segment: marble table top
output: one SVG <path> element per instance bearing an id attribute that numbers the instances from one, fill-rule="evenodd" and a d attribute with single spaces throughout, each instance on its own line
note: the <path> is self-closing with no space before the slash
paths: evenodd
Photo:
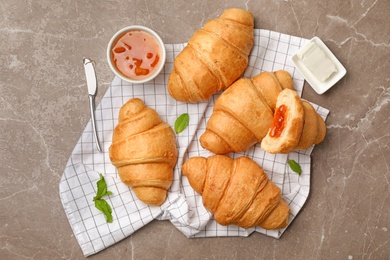
<path id="1" fill-rule="evenodd" d="M 309 198 L 299 214 L 279 240 L 256 233 L 246 237 L 200 238 L 188 239 L 167 221 L 154 221 L 120 242 L 90 257 L 92 259 L 346 259 L 390 259 L 390 137 L 390 60 L 390 2 L 385 0 L 351 1 L 332 0 L 228 1 L 142 1 L 40 1 L 0 1 L 0 101 L 0 204 L 3 210 L 0 214 L 0 259 L 80 259 L 84 258 L 63 210 L 58 192 L 58 184 L 69 156 L 90 118 L 82 58 L 89 57 L 95 61 L 99 84 L 97 100 L 98 104 L 114 78 L 106 61 L 106 46 L 111 36 L 119 29 L 128 25 L 139 24 L 152 28 L 160 35 L 165 43 L 183 43 L 208 20 L 217 16 L 228 7 L 238 7 L 251 11 L 255 17 L 255 28 L 265 29 L 309 39 L 316 36 L 322 39 L 347 70 L 347 74 L 330 90 L 320 96 L 305 82 L 303 97 L 330 110 L 327 120 L 327 135 L 325 141 L 316 147 L 312 154 L 311 188 Z"/>

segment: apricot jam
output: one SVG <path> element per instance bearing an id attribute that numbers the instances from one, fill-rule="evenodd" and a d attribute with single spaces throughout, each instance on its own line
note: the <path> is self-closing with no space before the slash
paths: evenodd
<path id="1" fill-rule="evenodd" d="M 280 136 L 284 129 L 286 120 L 287 112 L 288 108 L 286 107 L 288 106 L 283 105 L 279 106 L 275 112 L 275 113 L 272 124 L 271 125 L 271 130 L 269 134 L 271 137 L 275 137 L 276 138 Z"/>
<path id="2" fill-rule="evenodd" d="M 130 31 L 123 34 L 114 42 L 111 54 L 114 65 L 119 72 L 130 79 L 139 80 L 146 78 L 148 75 L 153 74 L 154 70 L 157 69 L 157 64 L 160 62 L 161 50 L 158 43 L 154 37 L 145 31 Z"/>

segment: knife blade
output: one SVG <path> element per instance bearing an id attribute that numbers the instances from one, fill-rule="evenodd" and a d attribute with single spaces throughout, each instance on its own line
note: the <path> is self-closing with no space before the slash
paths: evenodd
<path id="1" fill-rule="evenodd" d="M 95 98 L 97 91 L 97 80 L 93 63 L 90 59 L 86 58 L 83 59 L 83 60 L 86 79 L 88 91 L 90 109 L 92 125 L 94 134 L 94 137 L 97 148 L 98 151 L 101 152 L 101 149 L 97 133 L 95 115 L 94 110 L 95 112 Z"/>

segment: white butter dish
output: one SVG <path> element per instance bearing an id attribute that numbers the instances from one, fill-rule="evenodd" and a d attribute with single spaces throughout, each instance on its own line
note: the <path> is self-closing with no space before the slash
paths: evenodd
<path id="1" fill-rule="evenodd" d="M 318 94 L 322 94 L 325 92 L 338 82 L 346 73 L 346 69 L 324 43 L 320 38 L 314 37 L 294 54 L 291 59 L 296 68 L 297 68 L 311 86 Z"/>

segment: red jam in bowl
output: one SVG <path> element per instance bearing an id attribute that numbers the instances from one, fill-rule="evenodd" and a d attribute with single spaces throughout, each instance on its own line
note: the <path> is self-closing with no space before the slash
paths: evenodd
<path id="1" fill-rule="evenodd" d="M 139 30 L 135 30 L 126 32 L 119 36 L 117 40 L 113 43 L 111 51 L 111 57 L 115 67 L 122 75 L 130 79 L 137 80 L 141 80 L 146 78 L 153 74 L 158 67 L 161 55 L 161 49 L 156 39 L 147 32 Z"/>

